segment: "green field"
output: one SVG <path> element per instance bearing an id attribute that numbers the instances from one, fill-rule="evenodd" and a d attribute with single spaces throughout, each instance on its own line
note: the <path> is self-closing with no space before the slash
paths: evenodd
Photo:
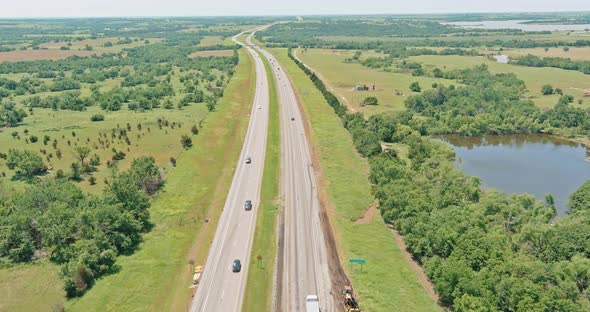
<path id="1" fill-rule="evenodd" d="M 0 294 L 0 311 L 16 311 L 23 312 L 50 311 L 53 306 L 57 307 L 63 305 L 65 295 L 61 286 L 63 283 L 59 275 L 59 267 L 47 261 L 41 261 L 43 262 L 18 265 L 5 269 L 0 269 Z"/>
<path id="2" fill-rule="evenodd" d="M 297 54 L 301 61 L 312 68 L 322 76 L 323 80 L 328 82 L 333 91 L 344 103 L 356 110 L 369 115 L 380 113 L 386 111 L 405 111 L 404 102 L 407 96 L 415 93 L 410 91 L 409 86 L 413 81 L 418 81 L 424 90 L 430 89 L 434 82 L 449 84 L 447 80 L 428 77 L 414 77 L 408 74 L 388 72 L 380 70 L 368 68 L 358 63 L 345 63 L 345 59 L 352 57 L 355 51 L 320 49 L 308 49 L 304 50 L 298 49 Z M 360 106 L 361 101 L 370 96 L 376 96 L 379 100 L 379 105 L 373 106 Z M 355 85 L 367 85 L 370 89 L 375 84 L 375 91 L 354 91 Z M 363 51 L 362 58 L 383 55 L 367 51 Z M 401 95 L 397 96 L 396 89 Z"/>
<path id="3" fill-rule="evenodd" d="M 578 99 L 583 99 L 583 107 L 590 107 L 590 99 L 583 97 L 584 93 L 583 89 L 590 89 L 590 76 L 577 71 L 572 71 L 546 67 L 542 68 L 518 66 L 509 64 L 505 64 L 490 60 L 484 57 L 460 56 L 415 56 L 408 59 L 424 64 L 427 67 L 438 67 L 444 69 L 451 69 L 468 68 L 482 64 L 486 64 L 491 71 L 497 73 L 513 73 L 520 79 L 524 81 L 529 91 L 529 96 L 540 108 L 552 108 L 557 102 L 560 95 L 545 96 L 541 94 L 541 89 L 543 85 L 550 84 L 554 87 L 563 89 L 564 93 L 570 94 L 575 97 L 574 105 L 577 105 Z"/>
<path id="4" fill-rule="evenodd" d="M 275 80 L 268 62 L 261 56 L 264 61 L 269 82 L 270 105 L 268 134 L 260 204 L 258 212 L 254 239 L 251 253 L 247 283 L 242 310 L 243 312 L 271 311 L 275 265 L 275 259 L 277 251 L 276 225 L 280 207 L 278 208 L 280 172 L 280 152 L 281 148 L 280 137 L 279 111 Z M 263 259 L 259 262 L 257 258 L 259 255 Z"/>
<path id="5" fill-rule="evenodd" d="M 191 127 L 200 123 L 208 112 L 205 103 L 194 103 L 181 109 L 176 108 L 176 105 L 186 93 L 179 79 L 179 75 L 198 72 L 193 70 L 182 72 L 177 66 L 173 71 L 170 82 L 176 95 L 168 97 L 175 106 L 171 109 L 131 110 L 124 104 L 119 111 L 106 111 L 95 105 L 87 107 L 85 111 L 61 110 L 57 111 L 47 108 L 34 108 L 17 128 L 0 128 L 0 151 L 5 152 L 9 149 L 28 149 L 40 153 L 49 169 L 49 174 L 54 174 L 59 170 L 69 173 L 71 163 L 77 161 L 75 149 L 79 147 L 89 147 L 93 153 L 100 157 L 101 163 L 91 175 L 87 175 L 78 184 L 84 191 L 95 193 L 101 192 L 104 186 L 104 181 L 115 172 L 128 169 L 133 159 L 143 156 L 153 156 L 160 168 L 168 168 L 170 157 L 176 158 L 182 149 L 180 139 L 183 134 L 189 134 Z M 120 85 L 123 79 L 115 78 L 96 83 L 101 92 L 107 92 Z M 111 160 L 113 149 L 124 152 L 126 157 L 109 166 L 107 162 Z M 0 174 L 4 173 L 11 180 L 14 176 L 14 172 L 8 169 L 4 161 L 0 161 Z M 82 97 L 90 96 L 91 85 L 83 82 L 79 91 Z M 0 74 L 0 78 L 19 79 L 32 76 L 27 74 Z M 115 135 L 120 129 L 127 129 L 129 141 Z M 14 101 L 22 107 L 21 101 L 31 97 L 31 95 L 14 96 Z M 34 95 L 44 97 L 63 94 L 63 92 L 43 92 Z M 92 122 L 90 117 L 98 113 L 105 117 L 104 121 Z M 22 187 L 27 183 L 13 179 L 12 185 Z M 223 75 L 219 70 L 212 70 L 211 74 L 218 79 Z M 205 83 L 199 88 L 206 94 L 210 94 Z M 88 183 L 91 176 L 97 180 L 95 186 Z M 39 140 L 35 143 L 30 141 L 31 136 L 36 136 Z M 48 136 L 50 140 L 45 145 L 43 141 L 44 136 Z M 53 145 L 55 139 L 58 144 Z"/>
<path id="6" fill-rule="evenodd" d="M 360 299 L 361 308 L 366 311 L 436 311 L 440 310 L 436 303 L 430 298 L 419 282 L 417 276 L 404 257 L 402 251 L 398 248 L 390 231 L 386 228 L 380 215 L 376 212 L 370 223 L 358 224 L 354 222 L 363 217 L 366 209 L 374 202 L 367 176 L 368 172 L 368 163 L 355 152 L 351 137 L 342 126 L 341 122 L 306 75 L 288 58 L 286 49 L 270 49 L 288 73 L 301 100 L 312 129 L 312 143 L 315 153 L 314 157 L 319 157 L 323 176 L 321 183 L 328 197 L 328 210 L 337 241 L 340 259 Z M 349 258 L 363 258 L 367 261 L 362 272 L 356 267 L 352 268 L 347 264 Z"/>
<path id="7" fill-rule="evenodd" d="M 429 89 L 434 82 L 441 83 L 446 85 L 453 84 L 458 85 L 455 81 L 425 77 L 415 77 L 405 73 L 390 72 L 379 69 L 372 69 L 357 63 L 348 63 L 344 61 L 353 55 L 355 51 L 321 49 L 297 49 L 297 55 L 302 61 L 320 74 L 322 79 L 329 84 L 333 91 L 344 103 L 365 114 L 370 115 L 386 111 L 399 111 L 404 110 L 404 101 L 407 96 L 413 94 L 409 89 L 409 84 L 414 81 L 419 82 L 423 90 Z M 427 69 L 438 67 L 444 70 L 467 68 L 483 64 L 487 65 L 492 72 L 501 73 L 514 73 L 527 84 L 529 98 L 542 108 L 551 108 L 558 102 L 559 95 L 545 96 L 541 94 L 541 87 L 546 84 L 550 84 L 554 87 L 563 89 L 565 93 L 575 96 L 574 106 L 579 106 L 578 99 L 583 101 L 581 107 L 590 107 L 590 99 L 584 96 L 585 90 L 590 89 L 590 81 L 589 76 L 577 71 L 571 71 L 554 68 L 544 68 L 528 67 L 499 63 L 486 57 L 468 56 L 452 56 L 426 55 L 409 57 L 408 60 L 420 63 Z M 380 103 L 376 106 L 362 106 L 358 104 L 367 96 L 374 96 L 378 98 Z M 377 91 L 354 91 L 354 85 L 365 85 L 371 87 L 374 83 Z M 362 58 L 370 56 L 373 52 L 363 51 Z M 396 95 L 394 90 L 402 91 L 403 95 Z"/>

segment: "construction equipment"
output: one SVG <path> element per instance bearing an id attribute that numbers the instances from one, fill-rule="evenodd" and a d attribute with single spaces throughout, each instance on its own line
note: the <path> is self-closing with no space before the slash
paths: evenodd
<path id="1" fill-rule="evenodd" d="M 197 285 L 199 282 L 202 274 L 203 268 L 203 266 L 196 266 L 194 271 L 193 280 L 193 285 Z"/>
<path id="2" fill-rule="evenodd" d="M 346 312 L 359 312 L 361 311 L 359 307 L 358 302 L 354 296 L 352 286 L 348 285 L 344 287 L 344 290 L 342 290 L 343 304 Z"/>

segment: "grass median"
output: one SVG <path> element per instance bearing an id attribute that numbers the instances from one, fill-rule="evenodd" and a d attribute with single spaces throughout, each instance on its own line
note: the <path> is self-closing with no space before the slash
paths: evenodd
<path id="1" fill-rule="evenodd" d="M 277 242 L 276 228 L 279 211 L 278 203 L 280 171 L 280 126 L 278 101 L 275 81 L 269 63 L 264 59 L 266 71 L 269 82 L 269 96 L 270 100 L 268 136 L 267 143 L 261 195 L 256 225 L 255 235 L 250 260 L 247 283 L 242 310 L 246 312 L 265 311 L 271 311 Z M 257 260 L 259 255 L 262 261 Z"/>
<path id="2" fill-rule="evenodd" d="M 369 169 L 367 161 L 356 152 L 349 134 L 343 127 L 339 119 L 307 76 L 288 58 L 286 49 L 270 49 L 288 73 L 304 108 L 312 129 L 311 148 L 319 157 L 324 181 L 319 181 L 325 186 L 330 204 L 328 209 L 337 242 L 339 255 L 344 268 L 352 282 L 360 301 L 361 309 L 368 311 L 436 311 L 440 310 L 421 285 L 416 274 L 404 257 L 403 251 L 398 248 L 391 233 L 385 226 L 383 220 L 378 212 L 362 223 L 355 222 L 365 216 L 365 212 L 374 202 L 367 176 Z M 361 258 L 366 260 L 364 268 L 348 266 L 348 258 Z"/>
<path id="3" fill-rule="evenodd" d="M 119 272 L 102 278 L 84 297 L 69 302 L 67 308 L 72 311 L 157 311 L 186 310 L 190 301 L 191 261 L 198 265 L 205 260 L 216 225 L 227 195 L 245 135 L 255 87 L 255 73 L 252 61 L 245 50 L 240 50 L 240 63 L 216 110 L 205 119 L 201 133 L 193 139 L 193 147 L 179 155 L 177 167 L 169 171 L 165 187 L 153 201 L 150 211 L 155 228 L 144 236 L 144 241 L 133 255 L 120 257 L 117 261 Z M 202 243 L 196 239 L 198 233 Z"/>

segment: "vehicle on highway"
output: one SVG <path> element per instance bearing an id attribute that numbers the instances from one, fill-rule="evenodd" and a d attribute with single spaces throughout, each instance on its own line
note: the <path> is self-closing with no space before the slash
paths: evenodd
<path id="1" fill-rule="evenodd" d="M 239 259 L 235 259 L 233 262 L 232 266 L 232 270 L 235 274 L 236 273 L 241 271 L 241 263 Z"/>
<path id="2" fill-rule="evenodd" d="M 308 295 L 306 298 L 306 312 L 318 312 L 320 311 L 319 304 L 319 300 L 317 296 L 315 295 Z"/>
<path id="3" fill-rule="evenodd" d="M 259 104 L 258 109 L 261 109 L 261 106 Z"/>
<path id="4" fill-rule="evenodd" d="M 245 203 L 245 210 L 248 211 L 252 210 L 252 204 L 251 200 L 246 200 Z"/>
<path id="5" fill-rule="evenodd" d="M 296 119 L 293 117 L 291 117 L 291 121 L 294 121 Z"/>
<path id="6" fill-rule="evenodd" d="M 252 160 L 251 161 L 251 157 L 247 157 L 246 160 L 246 164 L 250 164 Z"/>

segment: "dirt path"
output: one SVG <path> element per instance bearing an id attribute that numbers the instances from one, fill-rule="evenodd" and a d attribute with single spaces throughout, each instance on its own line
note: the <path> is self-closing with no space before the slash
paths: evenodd
<path id="1" fill-rule="evenodd" d="M 439 298 L 434 289 L 434 285 L 432 283 L 428 278 L 422 267 L 413 259 L 411 253 L 407 251 L 402 235 L 391 225 L 387 225 L 390 229 L 395 239 L 397 245 L 404 255 L 407 261 L 415 272 L 421 285 L 425 289 L 428 294 L 435 302 L 439 302 Z"/>

